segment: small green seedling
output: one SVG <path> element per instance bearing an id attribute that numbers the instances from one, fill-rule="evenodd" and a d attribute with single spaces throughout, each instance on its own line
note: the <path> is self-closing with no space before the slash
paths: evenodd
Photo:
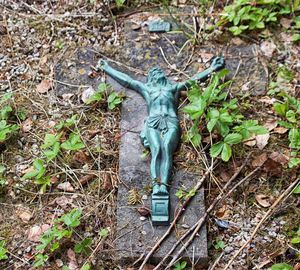
<path id="1" fill-rule="evenodd" d="M 85 146 L 80 137 L 80 134 L 74 132 L 70 134 L 68 139 L 64 142 L 61 144 L 61 148 L 68 150 L 75 151 L 80 149 L 85 148 Z"/>
<path id="2" fill-rule="evenodd" d="M 182 262 L 179 261 L 175 263 L 173 270 L 182 270 L 186 268 L 187 264 L 187 262 L 185 261 L 180 261 Z"/>
<path id="3" fill-rule="evenodd" d="M 5 260 L 9 257 L 7 255 L 8 251 L 5 247 L 5 242 L 6 241 L 2 240 L 0 242 L 0 260 Z"/>
<path id="4" fill-rule="evenodd" d="M 112 92 L 108 97 L 107 101 L 108 103 L 108 108 L 111 110 L 115 109 L 118 105 L 122 103 L 122 96 L 115 92 Z"/>

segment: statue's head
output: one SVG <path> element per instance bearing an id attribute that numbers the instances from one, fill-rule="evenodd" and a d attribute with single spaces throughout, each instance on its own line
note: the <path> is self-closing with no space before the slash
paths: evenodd
<path id="1" fill-rule="evenodd" d="M 168 83 L 168 81 L 164 72 L 161 68 L 157 67 L 154 67 L 149 70 L 147 79 L 147 83 L 158 83 L 164 85 Z"/>

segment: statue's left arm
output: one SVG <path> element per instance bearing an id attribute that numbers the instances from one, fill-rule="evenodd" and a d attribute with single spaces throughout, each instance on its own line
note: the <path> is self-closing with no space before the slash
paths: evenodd
<path id="1" fill-rule="evenodd" d="M 216 57 L 212 62 L 211 66 L 207 69 L 197 74 L 191 78 L 191 79 L 181 83 L 176 84 L 174 90 L 176 91 L 180 91 L 187 90 L 190 88 L 193 81 L 198 81 L 202 82 L 206 81 L 213 72 L 218 71 L 224 68 L 225 66 L 225 61 L 223 57 Z"/>
<path id="2" fill-rule="evenodd" d="M 119 71 L 110 66 L 105 60 L 100 60 L 98 63 L 97 67 L 101 69 L 111 77 L 121 84 L 121 85 L 125 87 L 133 90 L 137 92 L 142 95 L 146 100 L 147 98 L 147 92 L 145 88 L 143 83 L 137 80 L 135 80 L 126 74 Z"/>

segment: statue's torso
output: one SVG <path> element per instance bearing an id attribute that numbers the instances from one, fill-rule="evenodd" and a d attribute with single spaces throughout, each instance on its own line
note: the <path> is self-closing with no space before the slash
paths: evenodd
<path id="1" fill-rule="evenodd" d="M 175 97 L 170 88 L 171 87 L 151 87 L 148 92 L 149 94 L 149 105 L 148 103 L 149 116 L 162 115 L 162 116 L 177 117 L 177 102 Z"/>

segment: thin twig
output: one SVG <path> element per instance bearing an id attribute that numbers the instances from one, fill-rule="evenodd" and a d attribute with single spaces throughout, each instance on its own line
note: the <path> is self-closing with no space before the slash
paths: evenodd
<path id="1" fill-rule="evenodd" d="M 232 188 L 223 198 L 223 193 L 220 193 L 218 197 L 214 200 L 210 207 L 207 210 L 204 216 L 203 216 L 185 233 L 172 247 L 167 254 L 154 269 L 154 270 L 158 270 L 173 252 L 177 247 L 189 234 L 193 232 L 192 237 L 193 235 L 195 236 L 199 229 L 200 229 L 209 213 L 213 210 L 215 206 L 226 198 L 228 194 L 232 192 Z M 223 190 L 226 190 L 229 186 L 236 178 L 242 170 L 246 165 L 251 154 L 251 152 L 247 157 L 245 161 L 242 165 L 229 180 L 224 187 Z M 189 244 L 190 243 L 186 242 L 180 251 L 183 252 L 185 249 Z M 174 256 L 174 257 L 171 262 L 175 261 L 176 256 L 179 252 Z M 240 182 L 244 181 L 245 178 L 249 178 L 249 174 L 248 176 L 241 180 Z M 199 224 L 201 224 L 199 228 L 198 229 Z M 250 174 L 253 175 L 253 172 Z M 257 171 L 256 169 L 255 172 Z"/>
<path id="2" fill-rule="evenodd" d="M 257 225 L 252 233 L 250 237 L 244 244 L 234 255 L 230 260 L 226 266 L 225 266 L 224 270 L 227 270 L 231 265 L 236 258 L 252 240 L 262 225 L 268 218 L 276 207 L 280 204 L 280 202 L 288 197 L 289 197 L 290 193 L 293 189 L 299 182 L 299 179 L 296 179 L 285 191 L 285 192 L 280 195 L 276 200 L 265 214 L 261 220 Z"/>

